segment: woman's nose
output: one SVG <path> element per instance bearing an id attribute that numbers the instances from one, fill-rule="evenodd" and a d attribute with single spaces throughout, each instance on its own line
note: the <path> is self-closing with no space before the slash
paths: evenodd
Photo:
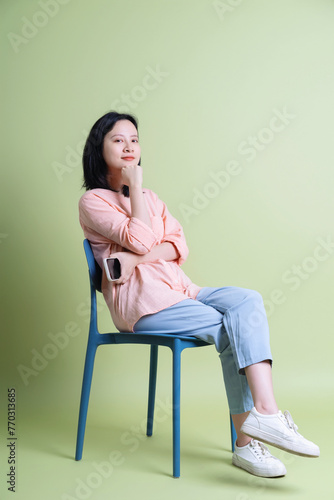
<path id="1" fill-rule="evenodd" d="M 126 144 L 124 149 L 126 150 L 124 151 L 133 151 L 133 147 L 131 143 L 127 144 Z"/>

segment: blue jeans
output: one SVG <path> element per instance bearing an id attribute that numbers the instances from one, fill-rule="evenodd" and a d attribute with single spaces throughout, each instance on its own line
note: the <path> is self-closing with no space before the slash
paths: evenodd
<path id="1" fill-rule="evenodd" d="M 238 414 L 248 411 L 254 406 L 252 397 L 245 374 L 244 368 L 252 364 L 266 360 L 272 361 L 269 339 L 269 331 L 267 319 L 261 295 L 257 292 L 252 290 L 238 287 L 224 287 L 220 288 L 206 287 L 201 289 L 195 300 L 187 299 L 154 314 L 143 316 L 134 326 L 134 332 L 153 331 L 163 333 L 192 335 L 216 346 L 222 366 L 223 374 L 229 407 L 231 414 Z"/>

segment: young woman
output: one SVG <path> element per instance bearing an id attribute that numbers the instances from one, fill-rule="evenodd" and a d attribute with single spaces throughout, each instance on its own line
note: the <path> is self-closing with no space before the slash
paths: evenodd
<path id="1" fill-rule="evenodd" d="M 121 278 L 111 283 L 103 272 L 102 291 L 115 325 L 120 331 L 154 331 L 195 336 L 215 345 L 221 361 L 229 407 L 237 434 L 236 446 L 232 458 L 233 464 L 253 474 L 264 477 L 284 476 L 286 472 L 284 464 L 270 453 L 264 442 L 298 455 L 316 457 L 320 454 L 318 446 L 301 436 L 289 412 L 279 412 L 273 392 L 271 368 L 272 360 L 269 342 L 269 330 L 262 298 L 258 292 L 238 287 L 199 287 L 188 278 L 180 267 L 187 257 L 188 251 L 181 225 L 169 212 L 166 206 L 153 191 L 142 187 L 143 183 L 137 121 L 132 115 L 110 112 L 100 118 L 93 126 L 87 139 L 83 156 L 85 194 L 81 198 L 79 204 L 80 222 L 85 236 L 91 243 L 95 258 L 103 270 L 103 258 L 116 256 L 121 264 Z"/>

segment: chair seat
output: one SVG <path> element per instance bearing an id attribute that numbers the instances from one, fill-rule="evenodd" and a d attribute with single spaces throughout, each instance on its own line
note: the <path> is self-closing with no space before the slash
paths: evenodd
<path id="1" fill-rule="evenodd" d="M 204 341 L 193 336 L 166 334 L 162 334 L 158 332 L 153 332 L 142 332 L 138 333 L 128 332 L 99 333 L 96 339 L 97 345 L 108 344 L 119 344 L 123 343 L 144 344 L 152 344 L 171 347 L 176 338 L 177 339 L 181 340 L 184 346 L 191 347 L 207 346 L 212 345 Z"/>

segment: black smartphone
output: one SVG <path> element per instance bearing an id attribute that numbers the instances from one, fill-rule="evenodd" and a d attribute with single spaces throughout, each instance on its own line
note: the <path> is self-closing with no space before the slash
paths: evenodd
<path id="1" fill-rule="evenodd" d="M 120 278 L 121 274 L 121 267 L 119 259 L 115 258 L 105 258 L 103 261 L 106 274 L 108 280 L 110 281 L 114 281 Z"/>

